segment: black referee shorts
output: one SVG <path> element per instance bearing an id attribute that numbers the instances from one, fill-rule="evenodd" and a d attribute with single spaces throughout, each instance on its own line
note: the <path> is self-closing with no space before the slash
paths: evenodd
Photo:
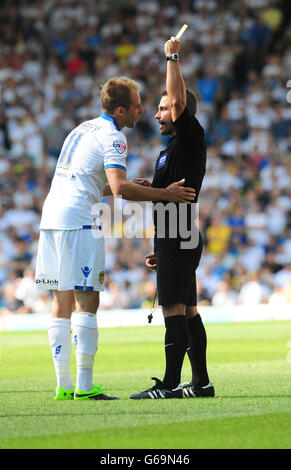
<path id="1" fill-rule="evenodd" d="M 180 240 L 176 238 L 168 239 L 154 238 L 154 250 L 157 261 L 157 285 L 159 305 L 163 306 L 176 303 L 181 303 L 187 306 L 197 306 L 197 299 L 196 276 L 195 272 L 199 264 L 203 247 L 203 242 L 201 234 L 199 232 L 199 241 L 198 246 L 194 249 L 180 249 Z"/>

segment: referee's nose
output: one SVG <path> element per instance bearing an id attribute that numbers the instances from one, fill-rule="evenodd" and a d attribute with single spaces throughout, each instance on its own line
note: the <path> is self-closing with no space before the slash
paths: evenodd
<path id="1" fill-rule="evenodd" d="M 159 120 L 160 118 L 160 111 L 159 108 L 155 116 L 154 115 L 154 119 L 155 119 Z"/>

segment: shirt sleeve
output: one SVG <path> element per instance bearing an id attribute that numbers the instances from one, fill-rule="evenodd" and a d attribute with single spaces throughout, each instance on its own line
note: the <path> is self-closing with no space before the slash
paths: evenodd
<path id="1" fill-rule="evenodd" d="M 113 168 L 118 168 L 122 169 L 126 171 L 127 169 L 126 163 L 127 153 L 127 141 L 125 136 L 120 132 L 118 133 L 111 133 L 107 136 L 105 141 L 103 144 L 103 153 L 104 169 Z"/>
<path id="2" fill-rule="evenodd" d="M 204 139 L 204 130 L 195 116 L 189 112 L 187 106 L 182 113 L 176 121 L 174 121 L 174 125 L 176 132 L 176 136 L 183 144 L 188 145 L 191 143 L 195 145 L 195 143 L 202 142 Z"/>

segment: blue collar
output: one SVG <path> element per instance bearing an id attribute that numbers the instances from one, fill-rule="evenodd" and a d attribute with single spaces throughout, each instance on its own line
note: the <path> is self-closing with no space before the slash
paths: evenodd
<path id="1" fill-rule="evenodd" d="M 113 122 L 117 130 L 120 131 L 120 129 L 118 124 L 114 117 L 112 117 L 112 116 L 105 113 L 103 113 L 99 116 L 102 118 L 109 121 Z"/>

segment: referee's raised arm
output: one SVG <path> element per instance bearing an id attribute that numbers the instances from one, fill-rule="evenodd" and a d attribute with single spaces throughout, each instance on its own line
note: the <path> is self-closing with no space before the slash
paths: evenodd
<path id="1" fill-rule="evenodd" d="M 180 48 L 180 40 L 175 37 L 171 37 L 165 44 L 165 53 L 167 60 L 166 90 L 171 110 L 171 116 L 173 123 L 177 120 L 184 110 L 186 106 L 186 89 L 185 85 L 184 80 L 181 73 L 179 60 Z"/>

